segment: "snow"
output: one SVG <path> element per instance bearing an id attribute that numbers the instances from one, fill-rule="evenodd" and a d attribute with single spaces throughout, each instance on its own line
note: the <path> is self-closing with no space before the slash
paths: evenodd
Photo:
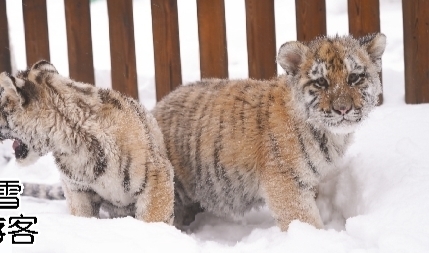
<path id="1" fill-rule="evenodd" d="M 184 232 L 166 224 L 156 223 L 149 224 L 132 218 L 104 219 L 74 217 L 69 214 L 65 201 L 53 201 L 22 197 L 19 210 L 0 210 L 0 216 L 5 218 L 21 214 L 37 217 L 37 223 L 30 227 L 38 232 L 34 245 L 11 245 L 11 235 L 6 235 L 0 246 L 0 252 L 100 252 L 104 251 L 151 252 L 384 252 L 429 252 L 429 153 L 429 104 L 417 105 L 406 105 L 404 101 L 404 78 L 401 0 L 380 0 L 381 30 L 387 35 L 388 43 L 383 59 L 384 104 L 376 109 L 357 131 L 354 143 L 347 153 L 339 172 L 322 183 L 317 203 L 326 227 L 321 231 L 305 223 L 294 221 L 287 232 L 280 232 L 267 209 L 253 210 L 242 218 L 216 217 L 208 213 L 199 214 L 195 222 Z M 152 108 L 155 102 L 153 56 L 149 0 L 134 1 L 134 13 L 139 91 L 140 98 L 147 108 Z M 244 1 L 225 1 L 226 10 L 229 68 L 230 77 L 243 78 L 247 77 Z M 183 80 L 187 82 L 199 79 L 198 39 L 195 1 L 178 0 Z M 0 147 L 0 178 L 43 183 L 58 183 L 58 173 L 51 156 L 42 157 L 36 164 L 25 168 L 17 166 L 11 155 L 11 141 L 5 141 Z M 110 63 L 107 22 L 107 10 L 105 1 L 96 1 L 91 4 L 94 58 L 97 86 L 110 86 Z M 48 13 L 50 37 L 51 60 L 61 73 L 68 75 L 68 70 L 63 3 L 57 0 L 48 0 Z M 26 67 L 21 5 L 21 1 L 8 0 L 7 4 L 14 63 L 18 70 Z M 288 40 L 295 40 L 295 20 L 294 1 L 276 0 L 277 47 Z M 328 34 L 346 34 L 348 25 L 346 1 L 327 0 Z M 9 231 L 6 226 L 3 231 Z"/>

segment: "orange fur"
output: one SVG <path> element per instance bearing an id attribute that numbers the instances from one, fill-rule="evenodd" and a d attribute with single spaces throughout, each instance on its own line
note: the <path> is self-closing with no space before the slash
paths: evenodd
<path id="1" fill-rule="evenodd" d="M 311 224 L 318 228 L 324 227 L 315 202 L 316 190 L 320 179 L 336 166 L 336 162 L 342 157 L 351 140 L 353 130 L 374 107 L 381 89 L 378 77 L 379 61 L 385 45 L 385 35 L 377 34 L 357 40 L 350 36 L 328 38 L 323 37 L 309 43 L 289 42 L 280 48 L 278 61 L 288 74 L 271 80 L 263 81 L 249 79 L 243 80 L 228 80 L 210 79 L 179 87 L 157 104 L 153 112 L 163 133 L 168 155 L 175 170 L 175 225 L 180 227 L 191 223 L 196 213 L 207 210 L 219 215 L 241 215 L 253 207 L 266 203 L 282 230 L 286 230 L 292 220 L 297 219 Z"/>

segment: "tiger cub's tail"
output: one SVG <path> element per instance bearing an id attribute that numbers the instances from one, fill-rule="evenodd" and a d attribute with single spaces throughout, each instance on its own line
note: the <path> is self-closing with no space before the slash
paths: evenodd
<path id="1" fill-rule="evenodd" d="M 45 184 L 27 183 L 23 183 L 24 188 L 23 191 L 22 196 L 29 196 L 42 199 L 57 200 L 61 200 L 65 199 L 64 192 L 60 183 L 51 185 Z"/>

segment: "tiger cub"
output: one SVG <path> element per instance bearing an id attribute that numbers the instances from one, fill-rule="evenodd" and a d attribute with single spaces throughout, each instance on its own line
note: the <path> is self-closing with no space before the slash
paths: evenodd
<path id="1" fill-rule="evenodd" d="M 291 221 L 297 219 L 323 229 L 323 223 L 315 201 L 318 185 L 322 177 L 337 167 L 337 162 L 344 154 L 351 141 L 354 130 L 375 106 L 382 91 L 379 76 L 381 69 L 381 58 L 387 41 L 384 34 L 373 34 L 360 39 L 349 36 L 321 37 L 307 43 L 291 42 L 283 44 L 279 50 L 277 61 L 287 73 L 271 80 L 263 81 L 250 79 L 240 80 L 209 79 L 179 87 L 164 98 L 155 106 L 153 113 L 163 133 L 168 155 L 175 171 L 175 225 L 180 227 L 193 221 L 196 213 L 206 210 L 218 215 L 240 215 L 263 203 L 267 205 L 281 230 L 287 230 Z"/>
<path id="2" fill-rule="evenodd" d="M 18 73 L 16 77 L 11 76 L 4 72 L 0 74 L 0 140 L 12 139 L 17 163 L 25 165 L 35 162 L 37 158 L 51 152 L 59 169 L 63 188 L 69 209 L 72 215 L 88 217 L 98 216 L 101 204 L 130 212 L 138 219 L 148 222 L 164 222 L 172 224 L 174 218 L 173 211 L 174 195 L 173 168 L 167 157 L 162 135 L 154 117 L 136 101 L 112 90 L 102 89 L 72 80 L 59 74 L 52 64 L 43 60 L 36 63 L 28 70 Z M 62 197 L 61 192 L 50 197 Z"/>

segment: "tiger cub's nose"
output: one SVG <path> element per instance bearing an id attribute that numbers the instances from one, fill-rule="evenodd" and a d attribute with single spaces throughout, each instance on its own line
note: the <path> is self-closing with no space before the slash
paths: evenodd
<path id="1" fill-rule="evenodd" d="M 339 97 L 335 102 L 334 100 L 332 108 L 335 113 L 336 113 L 343 116 L 350 112 L 350 111 L 352 108 L 352 104 L 351 99 L 350 99 L 343 97 Z"/>

